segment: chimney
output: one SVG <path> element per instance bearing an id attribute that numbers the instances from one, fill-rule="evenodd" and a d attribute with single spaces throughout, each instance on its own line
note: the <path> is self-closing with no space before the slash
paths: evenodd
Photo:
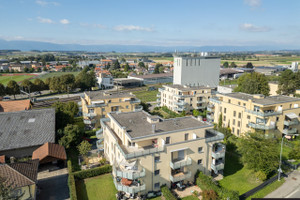
<path id="1" fill-rule="evenodd" d="M 152 124 L 152 133 L 155 133 L 156 129 L 156 125 L 154 124 Z"/>

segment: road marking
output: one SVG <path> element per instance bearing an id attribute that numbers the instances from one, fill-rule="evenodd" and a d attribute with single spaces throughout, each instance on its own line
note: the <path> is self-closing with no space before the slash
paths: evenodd
<path id="1" fill-rule="evenodd" d="M 285 197 L 288 198 L 294 194 L 298 191 L 298 189 L 294 191 L 287 196 Z"/>

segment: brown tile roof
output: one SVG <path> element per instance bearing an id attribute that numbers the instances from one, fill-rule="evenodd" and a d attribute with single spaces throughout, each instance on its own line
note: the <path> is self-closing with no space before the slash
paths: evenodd
<path id="1" fill-rule="evenodd" d="M 31 109 L 31 101 L 29 100 L 17 100 L 13 101 L 0 101 L 0 112 L 11 112 L 27 110 Z"/>
<path id="2" fill-rule="evenodd" d="M 5 155 L 1 155 L 0 158 L 0 165 L 1 163 L 4 164 L 5 162 Z"/>
<path id="3" fill-rule="evenodd" d="M 14 188 L 24 187 L 25 186 L 35 184 L 37 180 L 38 164 L 38 160 L 31 160 L 31 161 L 9 164 L 0 164 L 0 177 L 5 180 L 5 184 Z"/>
<path id="4" fill-rule="evenodd" d="M 62 145 L 46 142 L 48 143 L 46 143 L 34 151 L 32 155 L 32 159 L 39 159 L 40 163 L 44 163 L 48 161 L 50 159 L 46 159 L 50 157 L 55 159 L 66 160 L 67 158 L 65 150 L 63 146 Z"/>

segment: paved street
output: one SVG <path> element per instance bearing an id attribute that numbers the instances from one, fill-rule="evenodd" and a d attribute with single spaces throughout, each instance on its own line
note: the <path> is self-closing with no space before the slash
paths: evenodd
<path id="1" fill-rule="evenodd" d="M 285 183 L 276 190 L 271 193 L 264 198 L 300 198 L 300 172 L 299 170 L 295 170 L 297 171 L 292 172 L 286 179 Z"/>

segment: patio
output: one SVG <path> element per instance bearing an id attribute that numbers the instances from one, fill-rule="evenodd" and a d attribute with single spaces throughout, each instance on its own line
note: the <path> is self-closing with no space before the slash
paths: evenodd
<path id="1" fill-rule="evenodd" d="M 174 192 L 179 196 L 177 197 L 182 198 L 193 195 L 193 192 L 196 191 L 197 191 L 199 195 L 198 198 L 201 199 L 202 199 L 200 194 L 201 190 L 198 186 L 194 185 L 195 186 L 191 186 L 186 188 L 182 191 L 181 191 L 177 189 L 174 190 Z"/>

